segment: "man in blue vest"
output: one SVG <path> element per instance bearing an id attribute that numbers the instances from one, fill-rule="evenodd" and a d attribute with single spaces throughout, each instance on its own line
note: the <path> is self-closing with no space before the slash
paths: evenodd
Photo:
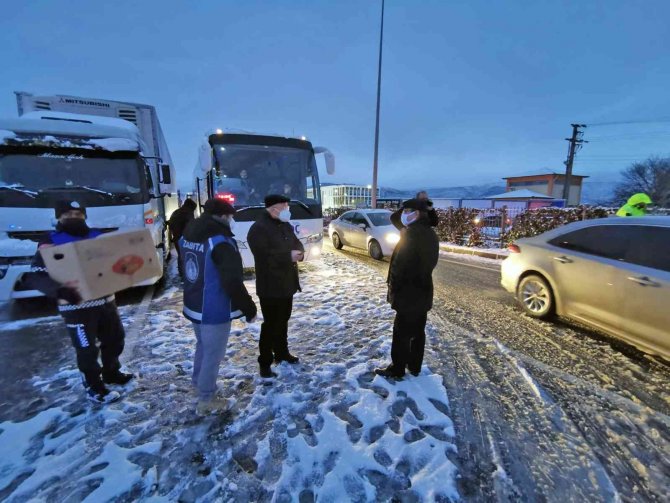
<path id="1" fill-rule="evenodd" d="M 197 341 L 193 368 L 192 383 L 197 388 L 199 396 L 196 412 L 201 415 L 228 408 L 228 401 L 216 397 L 217 387 L 216 382 L 221 361 L 225 355 L 231 327 L 231 320 L 244 316 L 247 322 L 251 322 L 256 318 L 257 309 L 243 282 L 243 270 L 242 261 L 233 232 L 235 209 L 225 201 L 214 198 L 205 202 L 203 215 L 188 224 L 180 241 L 182 265 L 184 273 L 184 316 L 192 322 Z"/>
<path id="2" fill-rule="evenodd" d="M 55 231 L 50 233 L 38 246 L 38 250 L 32 261 L 31 273 L 26 274 L 23 281 L 28 288 L 39 290 L 49 297 L 57 300 L 59 311 L 64 320 L 77 356 L 77 362 L 88 399 L 95 403 L 105 404 L 117 401 L 120 397 L 119 392 L 109 390 L 106 385 L 125 385 L 135 376 L 120 371 L 121 365 L 118 359 L 124 348 L 125 332 L 116 307 L 114 295 L 107 297 L 83 302 L 74 283 L 59 284 L 49 276 L 39 250 L 44 247 L 69 243 L 94 238 L 103 233 L 99 230 L 89 228 L 86 222 L 86 209 L 76 201 L 61 201 L 56 204 L 55 213 L 58 221 Z M 101 355 L 102 367 L 97 359 Z"/>

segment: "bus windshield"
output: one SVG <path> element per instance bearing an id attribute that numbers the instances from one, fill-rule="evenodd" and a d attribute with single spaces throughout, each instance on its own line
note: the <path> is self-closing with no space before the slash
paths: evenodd
<path id="1" fill-rule="evenodd" d="M 309 206 L 320 205 L 320 194 L 316 162 L 312 150 L 308 149 L 267 145 L 229 144 L 215 144 L 213 148 L 218 165 L 213 174 L 213 182 L 214 196 L 228 201 L 236 207 L 256 206 L 262 205 L 265 197 L 270 194 L 280 194 Z"/>

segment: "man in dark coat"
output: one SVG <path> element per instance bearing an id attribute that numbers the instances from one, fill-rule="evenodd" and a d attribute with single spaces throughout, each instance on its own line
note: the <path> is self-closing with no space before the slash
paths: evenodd
<path id="1" fill-rule="evenodd" d="M 94 238 L 102 234 L 100 230 L 88 228 L 86 221 L 86 209 L 75 201 L 60 201 L 54 209 L 58 221 L 55 231 L 50 233 L 38 246 L 38 250 L 33 259 L 31 272 L 25 275 L 23 280 L 28 288 L 38 290 L 50 298 L 57 299 L 59 311 L 65 323 L 76 352 L 78 367 L 80 371 L 87 398 L 92 402 L 103 404 L 114 402 L 120 398 L 119 392 L 107 389 L 106 385 L 124 385 L 134 378 L 133 374 L 121 372 L 119 358 L 123 351 L 125 332 L 116 307 L 114 295 L 107 297 L 83 302 L 75 283 L 60 284 L 49 276 L 39 250 L 44 247 L 69 243 Z M 97 359 L 101 355 L 102 367 Z"/>
<path id="2" fill-rule="evenodd" d="M 202 415 L 229 407 L 228 401 L 216 398 L 217 387 L 216 382 L 221 362 L 225 354 L 231 327 L 231 320 L 244 316 L 247 322 L 253 322 L 257 309 L 243 282 L 243 270 L 242 261 L 233 232 L 235 209 L 224 201 L 213 198 L 205 202 L 203 214 L 188 225 L 180 242 L 183 251 L 184 287 L 184 301 L 183 314 L 192 322 L 196 338 L 196 348 L 193 367 L 192 384 L 198 390 L 199 396 L 196 412 Z"/>
<path id="3" fill-rule="evenodd" d="M 432 227 L 437 227 L 439 223 L 439 219 L 436 211 L 433 207 L 433 203 L 430 199 L 426 191 L 419 191 L 416 195 L 415 199 L 422 200 L 426 202 L 428 206 L 428 210 L 427 215 L 429 222 Z M 403 211 L 401 207 L 391 215 L 391 221 L 398 230 L 402 230 L 405 226 L 401 223 L 401 215 Z"/>
<path id="4" fill-rule="evenodd" d="M 257 294 L 259 298 L 264 320 L 261 329 L 259 348 L 260 354 L 258 360 L 260 368 L 260 375 L 265 378 L 277 377 L 271 369 L 273 358 L 276 363 L 284 361 L 293 364 L 300 360 L 291 354 L 288 347 L 288 324 L 292 311 L 293 295 L 300 290 L 297 262 L 304 260 L 304 247 L 295 234 L 290 219 L 289 198 L 282 195 L 270 195 L 265 198 L 266 212 L 252 225 L 248 233 L 248 243 L 255 260 Z"/>
<path id="5" fill-rule="evenodd" d="M 183 234 L 186 227 L 190 221 L 194 219 L 194 213 L 197 206 L 195 202 L 192 199 L 188 198 L 183 202 L 182 206 L 173 212 L 168 222 L 168 226 L 170 231 L 170 241 L 174 244 L 178 258 L 178 266 L 179 274 L 183 277 L 181 254 L 179 243 L 179 241 Z"/>
<path id="6" fill-rule="evenodd" d="M 401 238 L 392 255 L 388 276 L 388 300 L 396 313 L 394 324 L 391 354 L 392 363 L 385 368 L 375 369 L 376 374 L 388 377 L 399 378 L 404 377 L 406 366 L 415 377 L 420 373 L 424 353 L 426 316 L 433 303 L 433 291 L 432 272 L 438 263 L 439 251 L 439 241 L 431 226 L 428 215 L 429 207 L 425 200 L 413 199 L 403 203 L 401 219 L 404 226 L 401 232 Z"/>

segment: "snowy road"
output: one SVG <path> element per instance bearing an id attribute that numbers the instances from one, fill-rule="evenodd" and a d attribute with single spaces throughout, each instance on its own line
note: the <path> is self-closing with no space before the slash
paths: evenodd
<path id="1" fill-rule="evenodd" d="M 11 391 L 0 398 L 0 500 L 95 501 L 123 500 L 170 501 L 446 501 L 666 501 L 670 478 L 669 367 L 600 335 L 569 324 L 552 325 L 525 318 L 498 284 L 496 264 L 444 255 L 436 272 L 436 306 L 429 319 L 426 366 L 420 376 L 393 383 L 374 375 L 371 370 L 388 360 L 393 313 L 385 302 L 385 272 L 388 265 L 350 251 L 336 252 L 327 246 L 322 262 L 305 265 L 302 276 L 304 292 L 296 297 L 290 332 L 290 346 L 303 360 L 298 367 L 278 366 L 279 377 L 273 385 L 256 378 L 256 353 L 259 325 L 235 324 L 220 380 L 222 394 L 236 398 L 232 412 L 202 419 L 192 413 L 195 396 L 189 384 L 193 347 L 192 329 L 180 314 L 181 296 L 175 281 L 148 303 L 140 291 L 120 309 L 130 333 L 126 363 L 141 376 L 120 402 L 99 410 L 82 401 L 77 372 L 59 320 L 42 311 L 34 319 L 0 321 L 2 385 Z"/>
<path id="2" fill-rule="evenodd" d="M 670 491 L 670 366 L 606 336 L 567 322 L 549 323 L 531 319 L 523 315 L 512 299 L 499 285 L 499 271 L 495 263 L 464 259 L 454 255 L 443 255 L 434 275 L 436 286 L 435 308 L 430 318 L 436 333 L 433 357 L 428 358 L 429 366 L 443 376 L 456 429 L 457 463 L 461 476 L 459 490 L 463 498 L 483 501 L 497 499 L 596 501 L 667 501 Z M 375 268 L 384 277 L 389 263 L 373 261 L 362 254 L 346 250 L 338 253 Z"/>

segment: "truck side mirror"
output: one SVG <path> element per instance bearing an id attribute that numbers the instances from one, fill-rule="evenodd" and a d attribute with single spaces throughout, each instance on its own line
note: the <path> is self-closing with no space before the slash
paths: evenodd
<path id="1" fill-rule="evenodd" d="M 172 183 L 171 176 L 170 166 L 166 164 L 162 164 L 161 167 L 161 183 L 167 185 L 171 184 Z"/>

